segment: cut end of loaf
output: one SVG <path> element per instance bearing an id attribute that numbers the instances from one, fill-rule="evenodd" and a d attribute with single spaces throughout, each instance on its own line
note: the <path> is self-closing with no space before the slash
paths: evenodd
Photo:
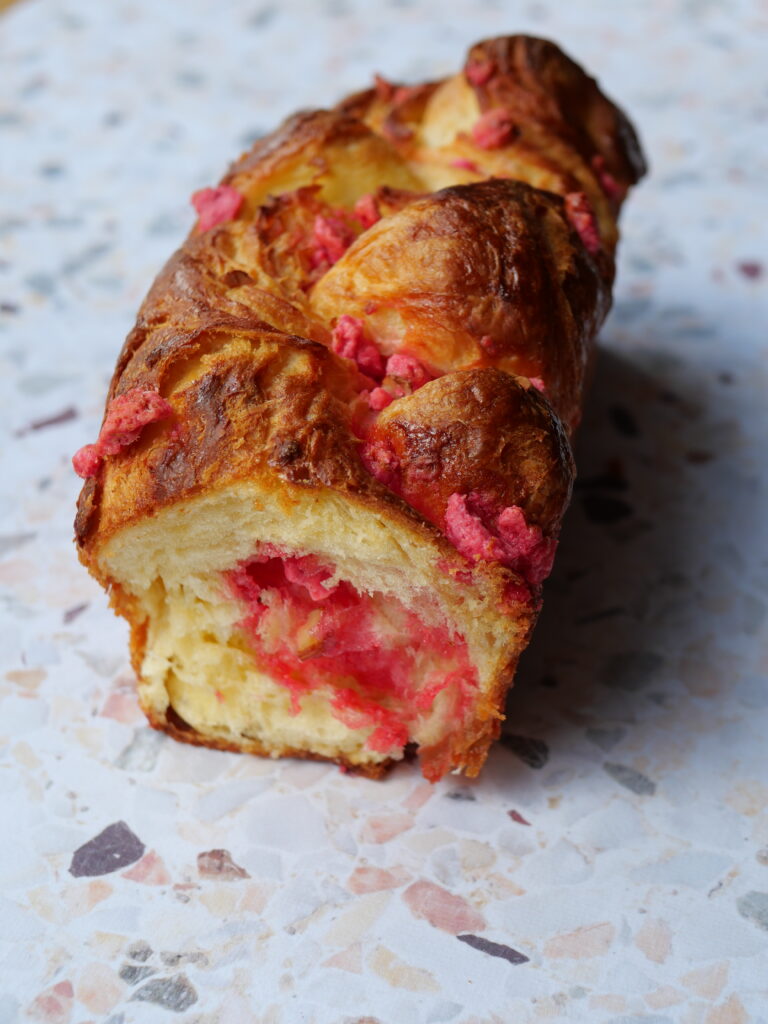
<path id="1" fill-rule="evenodd" d="M 508 585 L 481 570 L 475 588 L 457 586 L 456 569 L 438 541 L 429 542 L 401 524 L 372 521 L 367 510 L 298 492 L 278 523 L 261 490 L 243 484 L 216 495 L 189 501 L 120 533 L 103 551 L 104 570 L 121 581 L 114 600 L 131 621 L 140 700 L 153 725 L 187 741 L 279 757 L 292 754 L 331 760 L 375 777 L 416 746 L 424 775 L 433 782 L 453 768 L 471 772 L 496 734 L 510 667 L 526 635 L 531 611 L 525 599 L 511 598 Z M 311 526 L 320 520 L 335 539 L 333 554 Z"/>

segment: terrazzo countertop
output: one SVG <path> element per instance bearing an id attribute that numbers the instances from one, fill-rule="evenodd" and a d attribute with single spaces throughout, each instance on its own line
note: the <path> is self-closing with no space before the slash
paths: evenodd
<path id="1" fill-rule="evenodd" d="M 0 582 L 3 603 L 0 736 L 0 1020 L 70 1024 L 184 1021 L 338 1024 L 526 1024 L 534 1022 L 729 1024 L 768 1021 L 768 700 L 766 435 L 768 154 L 766 150 L 768 7 L 757 1 L 530 3 L 419 0 L 290 2 L 187 0 L 28 0 L 0 18 L 0 304 L 2 459 Z M 521 667 L 503 735 L 478 782 L 450 777 L 433 787 L 406 765 L 378 784 L 321 764 L 266 761 L 186 747 L 148 729 L 137 707 L 124 630 L 75 558 L 70 528 L 78 486 L 69 456 L 97 434 L 107 379 L 143 292 L 193 221 L 187 195 L 216 179 L 229 159 L 298 106 L 329 104 L 377 71 L 405 81 L 452 72 L 470 41 L 511 30 L 553 37 L 589 68 L 638 123 L 653 171 L 627 203 L 615 307 L 602 336 L 595 384 L 579 443 L 580 477 L 535 640 Z"/>

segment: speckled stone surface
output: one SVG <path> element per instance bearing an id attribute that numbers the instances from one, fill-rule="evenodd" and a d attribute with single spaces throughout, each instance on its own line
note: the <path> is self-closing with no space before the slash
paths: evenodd
<path id="1" fill-rule="evenodd" d="M 543 1020 L 603 1024 L 743 1024 L 768 1020 L 768 593 L 766 467 L 768 341 L 766 3 L 709 0 L 631 3 L 379 2 L 28 0 L 0 19 L 0 307 L 2 460 L 0 738 L 0 1023 L 244 1022 L 526 1024 Z M 474 39 L 516 29 L 551 36 L 587 66 L 638 122 L 654 171 L 628 202 L 615 309 L 607 326 L 579 451 L 581 474 L 538 631 L 509 704 L 506 733 L 477 783 L 453 777 L 432 788 L 406 766 L 378 785 L 309 763 L 273 763 L 185 747 L 149 730 L 136 706 L 122 627 L 74 558 L 70 521 L 78 487 L 68 457 L 97 433 L 105 387 L 122 338 L 151 279 L 192 222 L 187 195 L 216 179 L 230 158 L 296 107 L 329 103 L 376 71 L 412 80 L 453 70 Z"/>

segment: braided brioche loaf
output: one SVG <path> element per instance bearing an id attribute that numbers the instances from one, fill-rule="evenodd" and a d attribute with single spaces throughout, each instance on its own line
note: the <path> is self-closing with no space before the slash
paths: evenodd
<path id="1" fill-rule="evenodd" d="M 441 82 L 405 87 L 382 80 L 331 110 L 298 113 L 237 161 L 219 187 L 194 194 L 199 222 L 152 286 L 118 360 L 99 439 L 76 454 L 74 467 L 85 478 L 75 526 L 80 557 L 129 623 L 140 701 L 152 725 L 186 742 L 265 755 L 320 757 L 375 777 L 416 745 L 425 777 L 435 781 L 450 769 L 476 776 L 499 729 L 506 692 L 536 617 L 574 475 L 569 439 L 578 419 L 595 335 L 610 305 L 619 206 L 645 167 L 630 123 L 583 71 L 550 42 L 515 35 L 474 45 L 462 72 Z"/>

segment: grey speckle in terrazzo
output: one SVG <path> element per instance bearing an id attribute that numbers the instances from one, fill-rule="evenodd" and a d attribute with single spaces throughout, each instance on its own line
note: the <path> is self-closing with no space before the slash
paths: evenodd
<path id="1" fill-rule="evenodd" d="M 120 821 L 109 826 L 74 852 L 69 870 L 74 877 L 91 877 L 107 874 L 129 865 L 140 859 L 145 849 L 143 844 L 124 822 Z"/>
<path id="2" fill-rule="evenodd" d="M 154 978 L 135 991 L 130 998 L 133 1000 L 153 1003 L 165 1009 L 180 1013 L 186 1010 L 197 1001 L 198 997 L 194 988 L 182 973 L 169 979 Z"/>
<path id="3" fill-rule="evenodd" d="M 753 922 L 761 928 L 768 931 L 768 892 L 752 891 L 740 897 L 737 902 L 737 906 L 740 914 L 744 917 Z"/>

